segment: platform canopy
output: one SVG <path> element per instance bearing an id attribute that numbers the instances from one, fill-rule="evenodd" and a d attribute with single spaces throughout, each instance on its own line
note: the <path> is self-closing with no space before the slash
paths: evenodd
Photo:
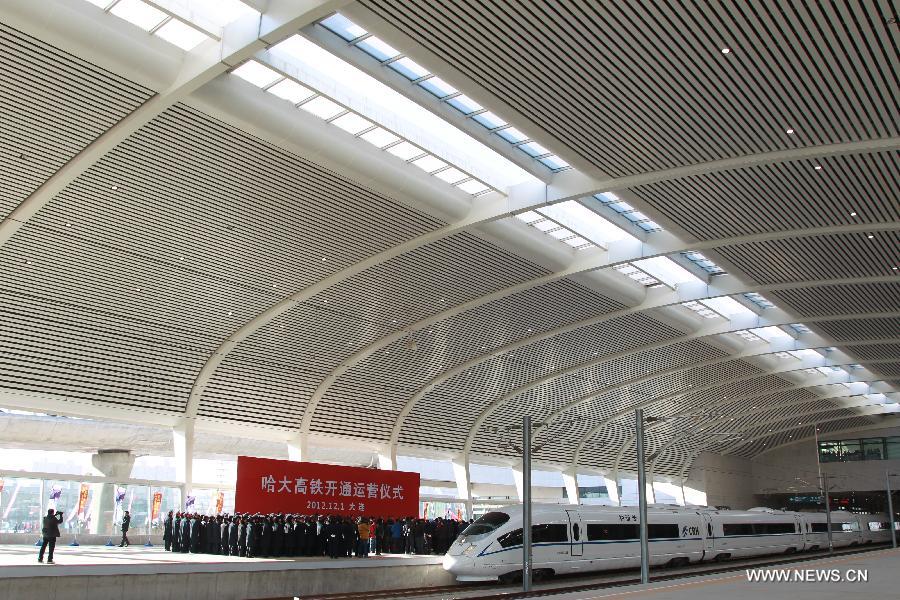
<path id="1" fill-rule="evenodd" d="M 633 409 L 654 418 L 647 431 L 653 473 L 678 477 L 702 450 L 749 457 L 819 434 L 892 424 L 900 375 L 900 118 L 896 12 L 888 0 L 849 2 L 523 2 L 516 0 L 244 0 L 4 0 L 0 19 L 0 407 L 215 432 L 305 445 L 325 442 L 398 451 L 515 459 L 516 427 L 527 413 L 538 423 L 536 461 L 565 467 L 634 469 Z"/>

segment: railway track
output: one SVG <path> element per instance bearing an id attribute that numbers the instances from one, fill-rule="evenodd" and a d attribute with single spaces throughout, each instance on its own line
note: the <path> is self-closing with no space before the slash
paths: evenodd
<path id="1" fill-rule="evenodd" d="M 483 600 L 531 598 L 557 594 L 596 590 L 638 584 L 640 579 L 634 576 L 634 571 L 615 571 L 599 574 L 576 576 L 571 575 L 557 576 L 536 584 L 531 592 L 523 593 L 517 585 L 485 584 L 468 584 L 346 593 L 305 595 L 301 596 L 272 598 L 266 600 L 353 600 L 399 599 L 420 600 Z M 727 573 L 751 567 L 755 568 L 800 563 L 818 559 L 829 555 L 827 551 L 813 551 L 773 559 L 769 557 L 756 559 L 731 560 L 724 562 L 695 564 L 690 567 L 661 569 L 649 578 L 651 582 L 674 580 L 701 575 Z M 886 544 L 871 545 L 834 551 L 832 556 L 859 554 L 886 548 Z M 562 585 L 568 582 L 572 585 Z"/>

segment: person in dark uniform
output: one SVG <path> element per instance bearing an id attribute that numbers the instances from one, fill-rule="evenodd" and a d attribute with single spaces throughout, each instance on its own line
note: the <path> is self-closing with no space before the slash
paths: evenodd
<path id="1" fill-rule="evenodd" d="M 220 545 L 221 541 L 220 536 L 220 526 L 217 517 L 210 517 L 207 523 L 206 529 L 207 537 L 207 543 L 206 552 L 209 554 L 220 554 Z"/>
<path id="2" fill-rule="evenodd" d="M 228 534 L 227 541 L 228 539 L 228 551 L 230 556 L 238 556 L 239 546 L 239 538 L 240 518 L 236 515 L 229 519 Z"/>
<path id="3" fill-rule="evenodd" d="M 180 552 L 181 542 L 181 524 L 182 516 L 180 512 L 175 513 L 175 516 L 172 529 L 173 529 L 172 546 L 171 548 L 173 552 Z"/>
<path id="4" fill-rule="evenodd" d="M 270 556 L 278 557 L 282 556 L 284 551 L 284 523 L 282 515 L 279 514 L 274 516 L 272 524 L 272 542 L 270 552 Z"/>
<path id="5" fill-rule="evenodd" d="M 246 530 L 246 557 L 257 557 L 259 549 L 259 540 L 261 536 L 260 527 L 260 521 L 258 515 L 254 515 L 249 518 Z"/>
<path id="6" fill-rule="evenodd" d="M 422 519 L 417 519 L 413 525 L 413 529 L 414 547 L 415 553 L 420 555 L 425 553 L 425 531 Z"/>
<path id="7" fill-rule="evenodd" d="M 238 539 L 238 555 L 242 557 L 248 556 L 247 552 L 248 530 L 249 524 L 247 515 L 242 515 L 239 520 Z"/>
<path id="8" fill-rule="evenodd" d="M 220 540 L 221 554 L 225 556 L 230 555 L 230 549 L 229 536 L 231 520 L 231 516 L 226 514 L 219 519 L 220 533 Z"/>
<path id="9" fill-rule="evenodd" d="M 201 540 L 202 522 L 200 517 L 196 512 L 191 520 L 190 529 L 190 553 L 199 553 L 201 546 Z"/>
<path id="10" fill-rule="evenodd" d="M 165 519 L 163 524 L 164 528 L 164 532 L 163 536 L 164 546 L 166 551 L 170 551 L 172 546 L 173 536 L 173 511 L 169 511 Z"/>
<path id="11" fill-rule="evenodd" d="M 325 534 L 326 546 L 327 555 L 334 560 L 340 556 L 340 545 L 341 529 L 335 517 L 331 517 L 323 529 Z"/>
<path id="12" fill-rule="evenodd" d="M 345 518 L 342 524 L 343 556 L 352 557 L 354 551 L 357 546 L 358 534 L 357 528 L 349 518 Z"/>
<path id="13" fill-rule="evenodd" d="M 187 513 L 183 513 L 182 519 L 180 541 L 180 553 L 188 553 L 190 549 L 191 531 L 191 516 Z"/>
<path id="14" fill-rule="evenodd" d="M 130 518 L 130 513 L 127 509 L 124 513 L 121 526 L 122 538 L 120 542 L 119 547 L 127 546 L 131 545 L 127 537 L 127 533 L 129 529 L 131 517 Z"/>
<path id="15" fill-rule="evenodd" d="M 54 564 L 53 558 L 56 541 L 60 535 L 59 526 L 63 521 L 63 512 L 57 512 L 53 509 L 48 509 L 47 515 L 42 520 L 42 543 L 39 551 L 38 562 L 42 563 L 46 548 L 49 548 L 48 559 L 47 564 Z"/>

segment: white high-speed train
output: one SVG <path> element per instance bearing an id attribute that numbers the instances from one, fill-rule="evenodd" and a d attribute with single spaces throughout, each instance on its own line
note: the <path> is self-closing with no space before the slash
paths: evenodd
<path id="1" fill-rule="evenodd" d="M 828 547 L 825 513 L 801 513 L 759 508 L 742 511 L 651 504 L 648 510 L 650 565 L 682 566 L 692 562 L 795 552 Z M 556 574 L 634 568 L 640 566 L 639 515 L 637 507 L 574 506 L 535 504 L 532 513 L 533 574 L 538 577 Z M 522 544 L 522 506 L 516 505 L 487 513 L 464 530 L 444 556 L 443 566 L 461 581 L 506 581 L 521 576 Z M 833 545 L 837 547 L 890 541 L 890 526 L 886 515 L 859 514 L 832 512 Z"/>

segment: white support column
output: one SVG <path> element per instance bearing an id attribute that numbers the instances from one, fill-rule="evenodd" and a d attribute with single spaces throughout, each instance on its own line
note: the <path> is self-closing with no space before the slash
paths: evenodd
<path id="1" fill-rule="evenodd" d="M 173 445 L 176 469 L 176 481 L 181 483 L 182 498 L 181 499 L 181 507 L 183 510 L 186 497 L 191 494 L 193 476 L 192 471 L 194 436 L 194 426 L 192 420 L 185 420 L 182 424 L 173 428 Z"/>
<path id="2" fill-rule="evenodd" d="M 381 470 L 397 470 L 397 445 L 382 446 L 378 451 L 378 465 Z"/>
<path id="3" fill-rule="evenodd" d="M 308 436 L 301 434 L 287 442 L 288 459 L 297 462 L 308 461 L 309 456 L 308 445 Z"/>
<path id="4" fill-rule="evenodd" d="M 517 500 L 523 503 L 524 495 L 524 490 L 523 467 L 522 462 L 520 461 L 512 467 L 514 481 L 516 489 Z"/>
<path id="5" fill-rule="evenodd" d="M 466 509 L 466 518 L 471 520 L 473 513 L 473 505 L 471 495 L 469 462 L 467 456 L 461 455 L 452 460 L 453 471 L 457 489 L 457 497 L 465 503 Z"/>
<path id="6" fill-rule="evenodd" d="M 577 472 L 574 470 L 570 470 L 562 473 L 563 480 L 568 502 L 568 504 L 577 505 L 580 503 L 577 477 Z"/>
<path id="7" fill-rule="evenodd" d="M 604 484 L 606 487 L 610 500 L 614 505 L 621 506 L 621 499 L 619 495 L 617 476 L 614 474 L 612 478 L 604 475 Z"/>

